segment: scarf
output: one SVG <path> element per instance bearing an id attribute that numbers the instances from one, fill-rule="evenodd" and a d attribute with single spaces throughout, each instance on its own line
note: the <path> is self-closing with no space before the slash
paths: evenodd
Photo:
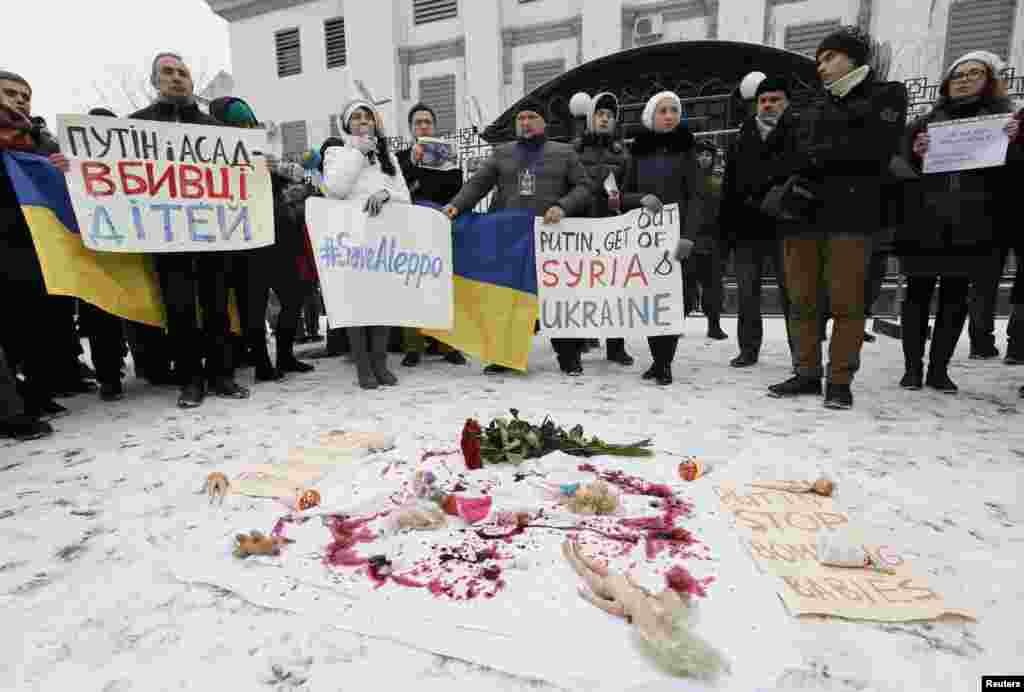
<path id="1" fill-rule="evenodd" d="M 531 138 L 520 137 L 515 145 L 515 149 L 520 162 L 524 163 L 526 168 L 532 169 L 534 165 L 541 156 L 546 139 L 546 134 L 541 134 Z"/>
<path id="2" fill-rule="evenodd" d="M 755 119 L 762 141 L 766 141 L 776 128 L 782 115 L 770 114 L 758 114 Z"/>
<path id="3" fill-rule="evenodd" d="M 848 73 L 841 78 L 825 85 L 826 90 L 836 98 L 841 99 L 866 79 L 871 69 L 869 65 L 863 65 Z"/>

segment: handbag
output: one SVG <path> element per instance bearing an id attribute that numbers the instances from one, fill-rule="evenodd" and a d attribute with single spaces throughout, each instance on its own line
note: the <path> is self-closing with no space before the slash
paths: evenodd
<path id="1" fill-rule="evenodd" d="M 769 190 L 761 204 L 760 209 L 764 214 L 781 221 L 794 222 L 811 222 L 820 203 L 807 181 L 800 176 L 792 175 L 782 185 L 775 185 Z"/>

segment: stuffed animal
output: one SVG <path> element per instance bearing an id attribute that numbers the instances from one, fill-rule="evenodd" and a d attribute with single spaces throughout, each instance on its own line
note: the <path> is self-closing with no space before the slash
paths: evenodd
<path id="1" fill-rule="evenodd" d="M 223 504 L 223 501 L 230 488 L 230 484 L 225 474 L 218 472 L 214 472 L 209 474 L 206 480 L 203 491 L 208 495 L 210 504 L 213 504 L 215 498 L 219 498 L 219 504 Z"/>
<path id="2" fill-rule="evenodd" d="M 279 555 L 282 545 L 293 543 L 291 539 L 280 536 L 266 536 L 257 530 L 253 530 L 248 534 L 236 534 L 236 547 L 233 555 L 239 558 L 246 558 L 253 555 Z"/>
<path id="3" fill-rule="evenodd" d="M 613 494 L 609 485 L 602 481 L 597 481 L 587 485 L 579 487 L 566 503 L 570 510 L 577 514 L 592 515 L 604 515 L 613 514 L 619 506 L 618 496 Z"/>

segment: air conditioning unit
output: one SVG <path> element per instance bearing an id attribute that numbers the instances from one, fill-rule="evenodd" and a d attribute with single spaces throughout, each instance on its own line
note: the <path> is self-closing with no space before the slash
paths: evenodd
<path id="1" fill-rule="evenodd" d="M 648 14 L 639 16 L 635 19 L 633 35 L 636 40 L 652 39 L 661 37 L 663 33 L 663 16 L 660 14 Z"/>

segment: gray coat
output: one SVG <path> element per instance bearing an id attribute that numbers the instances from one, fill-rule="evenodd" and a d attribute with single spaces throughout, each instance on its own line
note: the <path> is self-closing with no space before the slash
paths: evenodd
<path id="1" fill-rule="evenodd" d="M 488 211 L 508 209 L 527 209 L 542 217 L 550 207 L 557 205 L 569 216 L 581 216 L 586 214 L 590 200 L 589 182 L 578 155 L 571 145 L 545 140 L 534 156 L 531 170 L 535 176 L 533 196 L 520 196 L 520 171 L 527 166 L 530 159 L 527 147 L 518 142 L 498 146 L 476 174 L 469 180 L 450 203 L 461 212 L 471 210 L 493 189 L 494 193 Z"/>

